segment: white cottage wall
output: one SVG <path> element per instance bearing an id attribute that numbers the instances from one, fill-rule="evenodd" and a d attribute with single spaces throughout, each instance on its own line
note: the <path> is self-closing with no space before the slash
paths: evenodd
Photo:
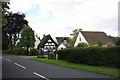
<path id="1" fill-rule="evenodd" d="M 75 42 L 74 47 L 76 47 L 79 43 L 83 42 L 88 44 L 89 45 L 87 41 L 84 37 L 80 31 Z"/>

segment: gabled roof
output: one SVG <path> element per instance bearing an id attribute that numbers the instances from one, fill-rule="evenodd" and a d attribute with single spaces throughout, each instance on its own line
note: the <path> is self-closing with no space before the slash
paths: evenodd
<path id="1" fill-rule="evenodd" d="M 62 44 L 67 48 L 73 47 L 71 45 L 67 44 Z"/>
<path id="2" fill-rule="evenodd" d="M 40 48 L 44 47 L 45 43 L 50 39 L 57 47 L 59 45 L 54 41 L 50 35 L 46 35 L 48 36 L 43 37 L 41 41 L 38 46 L 38 48 Z"/>
<path id="3" fill-rule="evenodd" d="M 58 44 L 59 46 L 61 43 L 65 45 L 67 47 L 72 47 L 72 42 L 71 42 L 69 37 L 56 37 Z M 67 44 L 64 44 L 63 41 L 63 40 L 67 40 Z"/>
<path id="4" fill-rule="evenodd" d="M 112 40 L 106 35 L 106 33 L 98 31 L 80 31 L 89 44 L 90 45 L 94 45 L 99 41 L 103 43 L 104 44 L 113 44 Z"/>

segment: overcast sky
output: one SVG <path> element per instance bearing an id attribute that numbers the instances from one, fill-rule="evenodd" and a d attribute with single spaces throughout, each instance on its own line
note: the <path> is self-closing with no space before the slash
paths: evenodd
<path id="1" fill-rule="evenodd" d="M 10 3 L 10 5 L 11 11 L 16 12 L 21 12 L 26 14 L 26 19 L 28 20 L 30 27 L 32 27 L 35 32 L 35 34 L 37 34 L 42 37 L 43 34 L 50 34 L 53 36 L 67 36 L 69 37 L 72 32 L 72 30 L 76 29 L 80 29 L 80 28 L 84 31 L 102 31 L 106 32 L 107 35 L 117 36 L 118 34 L 118 1 L 120 0 L 11 0 Z"/>

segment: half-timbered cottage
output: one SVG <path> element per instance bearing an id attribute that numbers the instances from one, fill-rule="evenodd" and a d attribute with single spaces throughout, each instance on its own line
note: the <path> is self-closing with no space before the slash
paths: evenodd
<path id="1" fill-rule="evenodd" d="M 52 52 L 56 51 L 56 50 L 58 46 L 58 44 L 54 41 L 50 35 L 45 35 L 47 36 L 44 36 L 39 44 L 37 49 L 41 52 Z"/>

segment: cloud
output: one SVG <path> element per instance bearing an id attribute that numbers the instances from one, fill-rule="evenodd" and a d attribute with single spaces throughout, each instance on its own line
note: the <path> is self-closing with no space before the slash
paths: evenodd
<path id="1" fill-rule="evenodd" d="M 54 36 L 69 36 L 73 29 L 82 28 L 83 30 L 87 30 L 92 31 L 92 30 L 103 31 L 107 33 L 108 35 L 117 36 L 118 32 L 117 33 L 118 21 L 118 1 L 120 0 L 23 0 L 11 0 L 11 10 L 17 11 L 21 11 L 26 13 L 26 15 L 28 11 L 26 10 L 31 10 L 36 4 L 38 8 L 39 9 L 38 14 L 30 16 L 28 16 L 26 17 L 29 22 L 30 26 L 34 29 L 37 34 L 42 35 L 45 33 L 46 34 L 50 34 Z M 16 7 L 14 6 L 17 5 Z"/>

